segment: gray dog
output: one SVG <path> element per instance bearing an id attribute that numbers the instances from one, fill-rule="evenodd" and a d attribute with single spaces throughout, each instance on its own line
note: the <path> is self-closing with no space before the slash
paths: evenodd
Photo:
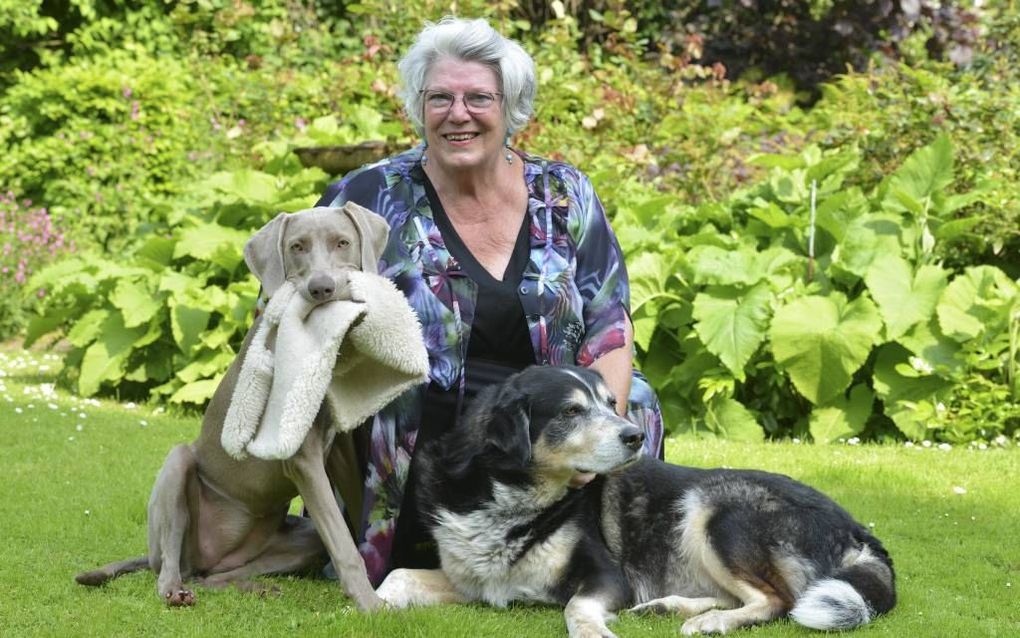
<path id="1" fill-rule="evenodd" d="M 98 586 L 121 574 L 148 568 L 158 574 L 157 593 L 171 606 L 194 605 L 195 594 L 184 586 L 185 580 L 197 577 L 203 586 L 218 587 L 233 583 L 243 588 L 258 588 L 247 579 L 260 575 L 298 572 L 322 567 L 331 558 L 344 590 L 362 610 L 374 610 L 383 604 L 370 585 L 365 568 L 335 498 L 329 479 L 341 487 L 350 481 L 350 454 L 344 455 L 341 438 L 332 427 L 328 407 L 324 404 L 296 455 L 286 460 L 234 459 L 221 447 L 221 432 L 242 363 L 260 320 L 256 320 L 206 411 L 198 440 L 171 450 L 155 482 L 148 506 L 148 555 L 111 564 L 75 577 L 83 585 Z M 318 208 L 291 215 L 281 213 L 253 236 L 243 250 L 247 265 L 259 279 L 267 297 L 288 280 L 308 302 L 319 303 L 348 298 L 347 272 L 364 268 L 373 272 L 388 237 L 388 226 L 381 216 L 350 202 L 342 208 Z M 287 514 L 291 500 L 300 494 L 312 520 Z"/>

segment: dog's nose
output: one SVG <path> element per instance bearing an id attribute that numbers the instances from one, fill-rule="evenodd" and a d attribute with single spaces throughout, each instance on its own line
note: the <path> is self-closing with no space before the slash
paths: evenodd
<path id="1" fill-rule="evenodd" d="M 309 281 L 307 287 L 308 292 L 312 299 L 319 302 L 327 300 L 332 297 L 336 289 L 335 283 L 332 277 L 324 275 L 315 275 Z"/>
<path id="2" fill-rule="evenodd" d="M 629 425 L 623 429 L 619 437 L 626 447 L 632 450 L 638 450 L 644 442 L 645 436 L 642 430 L 633 425 Z"/>

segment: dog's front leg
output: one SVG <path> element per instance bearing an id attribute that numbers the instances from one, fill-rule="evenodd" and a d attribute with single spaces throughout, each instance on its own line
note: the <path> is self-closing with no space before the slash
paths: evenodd
<path id="1" fill-rule="evenodd" d="M 606 622 L 615 619 L 615 615 L 610 610 L 608 605 L 597 595 L 578 593 L 569 600 L 564 611 L 569 638 L 617 638 L 607 627 Z"/>
<path id="2" fill-rule="evenodd" d="M 346 525 L 329 484 L 321 446 L 318 441 L 317 433 L 313 430 L 293 457 L 284 462 L 284 471 L 296 487 L 328 552 L 342 586 L 349 597 L 364 611 L 377 610 L 385 604 L 375 592 L 368 578 L 365 566 Z"/>

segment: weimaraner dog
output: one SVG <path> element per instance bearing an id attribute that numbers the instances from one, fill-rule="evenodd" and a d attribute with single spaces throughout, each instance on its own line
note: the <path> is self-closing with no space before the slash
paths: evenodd
<path id="1" fill-rule="evenodd" d="M 352 477 L 349 456 L 340 448 L 351 443 L 332 428 L 328 405 L 324 403 L 298 452 L 288 460 L 234 459 L 221 446 L 221 432 L 242 363 L 260 319 L 256 319 L 237 356 L 217 389 L 205 414 L 198 440 L 172 448 L 159 474 L 148 504 L 148 555 L 111 564 L 75 577 L 80 584 L 98 586 L 119 575 L 148 568 L 158 574 L 157 593 L 171 606 L 194 605 L 196 595 L 183 584 L 194 577 L 203 586 L 218 587 L 233 583 L 243 588 L 259 589 L 247 579 L 260 575 L 291 573 L 321 568 L 330 558 L 345 592 L 363 610 L 374 610 L 384 605 L 370 584 L 363 563 L 334 496 L 331 477 L 342 493 Z M 269 296 L 287 279 L 307 301 L 317 303 L 347 298 L 347 272 L 356 269 L 374 269 L 388 237 L 388 225 L 381 216 L 350 202 L 342 208 L 317 208 L 290 215 L 281 213 L 249 239 L 244 251 L 245 260 Z M 288 515 L 290 502 L 300 494 L 312 519 Z"/>

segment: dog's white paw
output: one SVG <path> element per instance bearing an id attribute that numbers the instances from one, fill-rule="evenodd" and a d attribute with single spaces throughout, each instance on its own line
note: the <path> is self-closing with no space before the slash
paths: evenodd
<path id="1" fill-rule="evenodd" d="M 388 575 L 384 581 L 376 590 L 376 594 L 390 607 L 401 609 L 413 606 L 416 602 L 417 582 L 410 576 L 408 571 L 404 569 L 396 569 Z"/>
<path id="2" fill-rule="evenodd" d="M 708 634 L 724 634 L 733 629 L 739 626 L 733 614 L 728 610 L 712 610 L 689 619 L 682 625 L 681 631 L 683 635 Z"/>

